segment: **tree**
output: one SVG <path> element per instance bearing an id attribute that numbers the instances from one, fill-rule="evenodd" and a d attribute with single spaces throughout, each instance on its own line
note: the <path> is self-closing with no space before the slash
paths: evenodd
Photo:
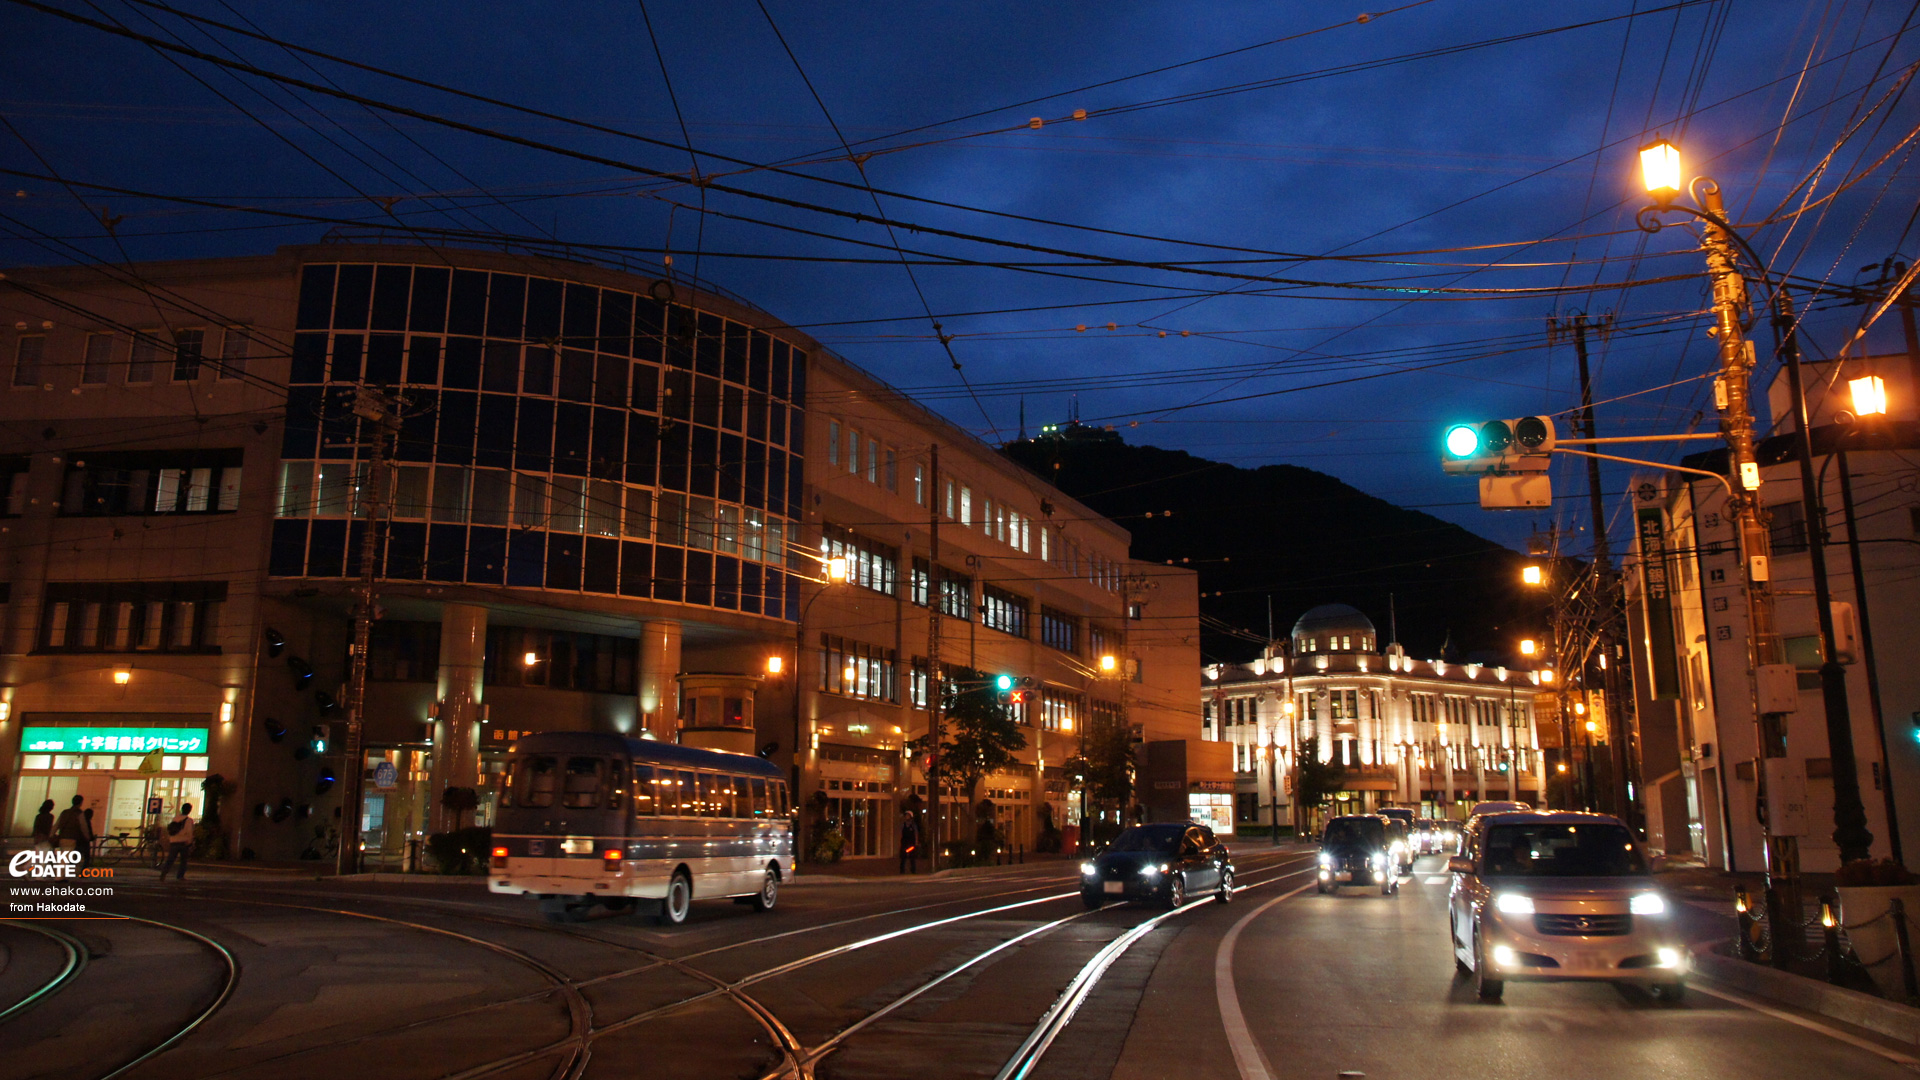
<path id="1" fill-rule="evenodd" d="M 1075 762 L 1093 798 L 1103 807 L 1112 806 L 1125 816 L 1134 805 L 1136 762 L 1131 732 L 1117 715 L 1095 712 L 1083 726 L 1080 753 Z"/>
<path id="2" fill-rule="evenodd" d="M 1298 787 L 1295 794 L 1301 806 L 1309 810 L 1317 808 L 1345 786 L 1346 768 L 1334 759 L 1323 762 L 1319 759 L 1317 738 L 1308 738 L 1301 743 Z"/>
<path id="3" fill-rule="evenodd" d="M 965 791 L 968 819 L 966 836 L 977 835 L 978 786 L 984 778 L 1017 763 L 1016 754 L 1027 744 L 1008 706 L 999 703 L 985 676 L 975 671 L 950 672 L 947 686 L 955 688 L 949 695 L 944 710 L 946 740 L 940 749 L 938 765 L 942 780 Z"/>
<path id="4" fill-rule="evenodd" d="M 477 809 L 478 803 L 478 793 L 473 787 L 449 786 L 443 792 L 440 800 L 442 807 L 454 814 L 453 831 L 464 828 L 467 814 Z"/>

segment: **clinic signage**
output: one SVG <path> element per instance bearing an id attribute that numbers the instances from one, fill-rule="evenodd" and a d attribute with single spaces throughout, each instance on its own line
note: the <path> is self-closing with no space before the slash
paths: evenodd
<path id="1" fill-rule="evenodd" d="M 208 730 L 202 728 L 140 727 L 38 726 L 26 726 L 22 733 L 21 751 L 25 753 L 145 753 L 156 750 L 169 754 L 208 754 Z"/>

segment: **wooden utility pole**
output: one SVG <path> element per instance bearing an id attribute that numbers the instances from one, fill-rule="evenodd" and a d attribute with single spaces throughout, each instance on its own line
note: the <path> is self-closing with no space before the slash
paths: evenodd
<path id="1" fill-rule="evenodd" d="M 929 857 L 931 870 L 939 870 L 943 833 L 940 767 L 943 738 L 944 681 L 940 656 L 945 585 L 940 564 L 940 529 L 943 489 L 938 462 L 938 445 L 931 446 L 929 474 L 930 486 L 928 502 L 930 529 L 927 599 L 929 611 L 927 688 L 929 723 L 929 753 L 926 773 L 929 797 L 929 825 L 934 835 Z"/>
<path id="2" fill-rule="evenodd" d="M 388 442 L 402 427 L 400 403 L 381 390 L 362 385 L 357 388 L 352 410 L 373 437 L 362 441 L 368 455 L 368 466 L 361 492 L 362 532 L 354 613 L 354 634 L 346 702 L 347 730 L 339 778 L 343 785 L 339 844 L 336 854 L 336 873 L 358 873 L 364 761 L 364 723 L 368 652 L 375 613 L 375 582 L 385 535 Z"/>

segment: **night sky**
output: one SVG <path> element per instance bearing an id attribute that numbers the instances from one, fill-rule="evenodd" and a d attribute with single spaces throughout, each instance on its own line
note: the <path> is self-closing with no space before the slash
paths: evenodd
<path id="1" fill-rule="evenodd" d="M 1326 4 L 1017 4 L 569 3 L 80 3 L 61 8 L 159 40 L 536 144 L 517 144 L 285 85 L 0 0 L 0 167 L 12 170 L 0 219 L 0 263 L 15 265 L 256 253 L 318 239 L 340 220 L 359 237 L 510 236 L 660 273 L 669 248 L 675 274 L 743 296 L 993 442 L 1066 416 L 1117 426 L 1126 438 L 1241 464 L 1295 462 L 1514 545 L 1552 516 L 1481 512 L 1470 480 L 1443 476 L 1436 455 L 1444 422 L 1566 409 L 1577 399 L 1571 348 L 1547 343 L 1548 316 L 1612 313 L 1619 331 L 1593 346 L 1603 434 L 1712 429 L 1703 265 L 1691 228 L 1642 233 L 1636 150 L 1655 130 L 1681 140 L 1692 172 L 1711 172 L 1773 271 L 1845 286 L 1874 281 L 1859 268 L 1920 247 L 1910 230 L 1920 196 L 1910 142 L 1920 111 L 1906 85 L 1920 52 L 1912 5 L 1614 1 L 1561 5 L 1433 0 L 1371 15 Z M 1807 352 L 1828 356 L 1859 323 L 1863 308 L 1826 303 L 1807 313 Z M 1563 525 L 1585 516 L 1576 466 L 1556 474 Z M 493 104 L 283 48 L 284 42 L 490 99 Z M 1896 315 L 1868 331 L 1873 350 L 1900 347 Z M 1303 526 L 1337 528 L 1337 520 L 1301 506 Z"/>

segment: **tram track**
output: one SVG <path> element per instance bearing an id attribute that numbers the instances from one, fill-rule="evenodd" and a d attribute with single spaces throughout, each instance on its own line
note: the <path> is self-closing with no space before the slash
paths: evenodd
<path id="1" fill-rule="evenodd" d="M 111 1070 L 100 1075 L 96 1080 L 112 1080 L 161 1054 L 198 1029 L 230 1000 L 239 980 L 240 966 L 230 950 L 213 938 L 179 925 L 149 918 L 103 911 L 99 913 L 119 920 L 152 926 L 184 936 L 207 948 L 219 958 L 225 970 L 218 990 L 204 1007 L 183 1025 L 173 1030 L 168 1036 Z"/>
<path id="2" fill-rule="evenodd" d="M 34 926 L 23 920 L 8 919 L 0 921 L 19 930 L 39 935 L 53 942 L 62 949 L 65 959 L 60 971 L 17 1001 L 0 1010 L 0 1025 L 30 1010 L 71 984 L 86 968 L 91 953 L 86 944 L 73 936 L 48 927 Z"/>

